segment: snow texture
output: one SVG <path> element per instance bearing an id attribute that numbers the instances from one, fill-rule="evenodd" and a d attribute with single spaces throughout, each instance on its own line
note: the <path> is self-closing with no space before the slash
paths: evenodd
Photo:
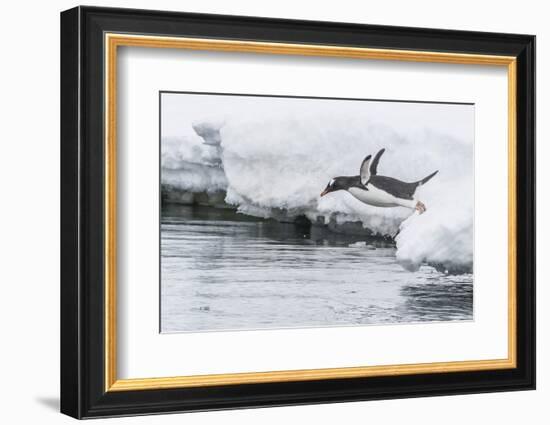
<path id="1" fill-rule="evenodd" d="M 162 183 L 190 192 L 205 192 L 226 191 L 226 202 L 236 207 L 240 213 L 261 217 L 288 218 L 304 215 L 315 223 L 332 221 L 339 224 L 359 221 L 375 234 L 396 236 L 397 260 L 406 270 L 417 270 L 423 262 L 436 264 L 446 270 L 471 270 L 473 259 L 474 168 L 473 161 L 474 106 L 470 105 L 423 104 L 396 102 L 370 102 L 299 99 L 272 99 L 274 104 L 269 104 L 270 98 L 225 97 L 217 102 L 233 103 L 231 107 L 221 107 L 220 117 L 216 115 L 216 101 L 205 96 L 182 95 L 171 102 L 175 105 L 197 101 L 203 110 L 208 106 L 209 117 L 201 119 L 198 113 L 181 120 L 182 134 L 163 134 L 161 151 Z M 374 155 L 380 148 L 387 148 L 378 165 L 378 173 L 411 182 L 417 181 L 436 170 L 439 174 L 417 190 L 417 198 L 427 206 L 424 215 L 403 207 L 383 208 L 363 204 L 345 191 L 335 192 L 320 198 L 320 193 L 333 176 L 358 175 L 361 162 L 368 153 Z M 177 109 L 172 108 L 162 120 L 177 116 Z"/>

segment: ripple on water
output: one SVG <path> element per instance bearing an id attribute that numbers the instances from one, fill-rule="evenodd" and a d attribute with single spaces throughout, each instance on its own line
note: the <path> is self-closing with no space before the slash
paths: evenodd
<path id="1" fill-rule="evenodd" d="M 473 320 L 473 274 L 449 276 L 425 265 L 416 272 L 407 272 L 395 262 L 395 249 L 386 243 L 370 244 L 343 235 L 325 234 L 326 228 L 315 229 L 315 240 L 304 234 L 303 226 L 244 218 L 232 211 L 211 212 L 190 207 L 182 207 L 163 212 L 161 228 L 161 329 L 165 332 L 328 326 L 336 326 L 466 320 Z"/>

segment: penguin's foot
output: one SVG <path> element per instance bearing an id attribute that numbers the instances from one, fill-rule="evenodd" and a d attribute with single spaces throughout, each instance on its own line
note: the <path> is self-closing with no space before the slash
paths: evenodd
<path id="1" fill-rule="evenodd" d="M 420 214 L 424 213 L 427 209 L 425 205 L 422 202 L 418 201 L 415 208 L 419 213 Z"/>

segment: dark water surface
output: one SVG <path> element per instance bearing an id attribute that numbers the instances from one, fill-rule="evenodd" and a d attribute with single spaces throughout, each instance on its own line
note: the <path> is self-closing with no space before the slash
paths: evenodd
<path id="1" fill-rule="evenodd" d="M 366 237 L 337 234 L 321 226 L 300 225 L 251 218 L 228 210 L 205 207 L 169 206 L 162 209 L 161 238 L 161 332 L 168 332 L 305 327 L 317 327 L 438 321 L 473 320 L 473 274 L 447 275 L 425 265 L 416 272 L 408 272 L 395 262 L 395 248 L 387 242 L 370 240 Z"/>

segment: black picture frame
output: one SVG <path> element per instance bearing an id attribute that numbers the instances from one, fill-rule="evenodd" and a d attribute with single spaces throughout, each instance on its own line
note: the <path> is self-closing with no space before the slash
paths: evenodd
<path id="1" fill-rule="evenodd" d="M 535 36 L 526 35 L 443 30 L 230 16 L 89 7 L 77 7 L 61 13 L 61 412 L 76 418 L 81 418 L 321 403 L 535 389 Z M 104 32 L 131 33 L 287 43 L 303 43 L 323 45 L 513 56 L 517 59 L 517 367 L 513 369 L 321 380 L 112 392 L 105 392 L 104 289 L 104 179 L 105 173 L 104 154 Z"/>

